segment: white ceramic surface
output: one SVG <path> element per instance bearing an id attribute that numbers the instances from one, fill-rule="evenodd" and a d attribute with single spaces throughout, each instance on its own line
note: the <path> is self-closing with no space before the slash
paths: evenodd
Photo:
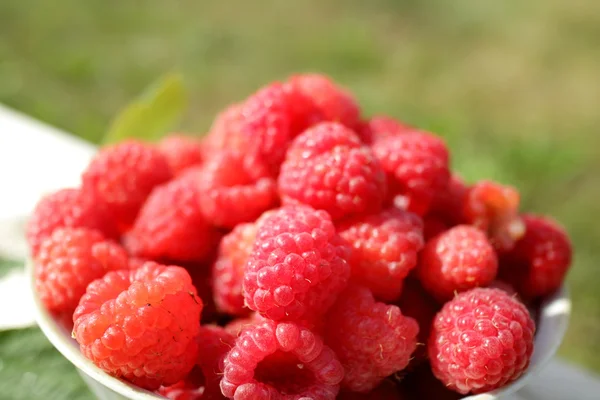
<path id="1" fill-rule="evenodd" d="M 33 273 L 31 264 L 27 264 L 26 269 L 35 306 L 36 321 L 49 340 L 69 361 L 75 365 L 79 373 L 99 400 L 149 400 L 163 399 L 165 398 L 118 379 L 111 377 L 88 360 L 80 353 L 78 344 L 71 337 L 70 333 L 60 326 L 44 308 L 35 292 Z M 463 400 L 494 400 L 507 398 L 514 394 L 531 380 L 554 356 L 565 334 L 571 310 L 571 301 L 565 288 L 561 288 L 558 292 L 544 301 L 541 308 L 534 350 L 530 367 L 525 375 L 510 385 L 495 391 L 483 394 L 464 397 Z"/>

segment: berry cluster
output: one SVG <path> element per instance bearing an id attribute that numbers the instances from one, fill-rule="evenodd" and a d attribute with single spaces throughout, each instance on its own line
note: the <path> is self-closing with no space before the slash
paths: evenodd
<path id="1" fill-rule="evenodd" d="M 451 171 L 449 151 L 442 138 L 386 116 L 363 118 L 357 102 L 349 92 L 322 75 L 304 74 L 270 84 L 219 114 L 203 139 L 173 133 L 156 144 L 128 141 L 101 150 L 83 174 L 81 188 L 61 190 L 40 200 L 26 229 L 34 265 L 38 296 L 50 312 L 70 327 L 83 355 L 109 374 L 171 399 L 375 399 L 458 398 L 459 394 L 488 392 L 518 379 L 527 369 L 534 346 L 535 324 L 528 307 L 560 288 L 571 262 L 571 246 L 566 232 L 549 218 L 520 213 L 517 189 L 488 180 L 467 184 Z"/>

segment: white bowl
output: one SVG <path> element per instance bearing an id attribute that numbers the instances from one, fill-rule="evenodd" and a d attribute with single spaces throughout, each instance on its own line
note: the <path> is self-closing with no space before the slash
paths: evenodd
<path id="1" fill-rule="evenodd" d="M 74 365 L 93 393 L 101 400 L 150 400 L 165 399 L 164 397 L 138 387 L 122 380 L 112 377 L 96 366 L 80 353 L 78 344 L 71 336 L 71 332 L 66 330 L 54 320 L 53 316 L 47 312 L 36 293 L 32 263 L 27 263 L 26 268 L 27 274 L 30 280 L 30 287 L 35 305 L 36 321 L 43 332 L 56 349 Z M 571 303 L 567 290 L 563 287 L 553 295 L 546 299 L 541 306 L 533 356 L 527 373 L 515 382 L 498 390 L 482 394 L 464 397 L 463 400 L 494 400 L 504 398 L 515 393 L 525 385 L 550 361 L 557 351 L 566 331 L 571 310 Z"/>

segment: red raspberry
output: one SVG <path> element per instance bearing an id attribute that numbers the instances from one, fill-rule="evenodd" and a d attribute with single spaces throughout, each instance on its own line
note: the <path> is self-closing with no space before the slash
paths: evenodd
<path id="1" fill-rule="evenodd" d="M 319 74 L 301 74 L 290 77 L 286 84 L 290 90 L 304 95 L 313 105 L 320 117 L 311 116 L 311 120 L 316 122 L 327 121 L 338 122 L 352 129 L 358 126 L 360 115 L 360 109 L 357 102 L 349 92 L 338 86 L 327 77 Z"/>
<path id="2" fill-rule="evenodd" d="M 218 313 L 214 299 L 212 283 L 212 270 L 211 272 L 212 261 L 206 261 L 208 262 L 195 263 L 180 265 L 186 269 L 191 276 L 192 282 L 197 291 L 198 297 L 202 298 L 203 306 L 200 324 L 217 323 L 222 316 Z"/>
<path id="3" fill-rule="evenodd" d="M 356 218 L 346 221 L 338 226 L 338 232 L 353 248 L 350 260 L 352 279 L 368 287 L 376 297 L 388 301 L 396 300 L 400 294 L 403 280 L 417 264 L 417 253 L 423 246 L 423 224 L 421 219 L 414 214 L 397 209 L 392 208 L 379 213 Z"/>
<path id="4" fill-rule="evenodd" d="M 190 373 L 182 380 L 170 386 L 162 386 L 155 392 L 158 394 L 172 400 L 205 400 L 208 398 L 204 396 L 205 390 L 204 376 L 199 366 L 194 366 Z M 221 395 L 220 399 L 225 399 Z M 215 397 L 214 399 L 219 399 L 219 397 Z"/>
<path id="5" fill-rule="evenodd" d="M 182 267 L 166 266 L 147 261 L 141 268 L 131 271 L 114 271 L 91 283 L 73 315 L 74 325 L 73 335 L 80 345 L 81 352 L 98 366 L 111 375 L 123 378 L 143 388 L 154 390 L 161 386 L 171 385 L 184 378 L 194 365 L 198 354 L 197 339 L 202 302 L 197 296 L 189 275 Z"/>
<path id="6" fill-rule="evenodd" d="M 501 257 L 500 277 L 514 286 L 521 295 L 527 298 L 541 297 L 552 293 L 560 287 L 571 264 L 572 256 L 572 247 L 568 236 L 564 229 L 554 221 L 545 217 L 533 215 L 524 215 L 522 219 L 525 225 L 525 236 L 519 240 L 511 251 Z"/>
<path id="7" fill-rule="evenodd" d="M 376 302 L 370 290 L 364 287 L 351 285 L 341 295 L 327 316 L 325 329 L 326 335 L 326 343 L 334 350 L 345 369 L 345 376 L 341 386 L 347 389 L 359 392 L 368 392 L 381 383 L 386 377 L 404 369 L 408 365 L 410 358 L 416 347 L 418 330 L 417 322 L 411 318 L 403 316 L 400 310 L 397 306 Z"/>
<path id="8" fill-rule="evenodd" d="M 428 215 L 423 218 L 423 227 L 424 225 L 423 231 L 425 240 L 428 241 L 438 235 L 449 229 L 449 227 L 443 220 L 438 217 L 434 215 Z"/>
<path id="9" fill-rule="evenodd" d="M 465 222 L 475 226 L 486 232 L 492 243 L 499 251 L 508 251 L 513 247 L 515 242 L 525 234 L 525 226 L 518 214 L 519 202 L 519 192 L 511 186 L 505 186 L 489 181 L 481 181 L 470 187 L 466 195 L 463 211 Z"/>
<path id="10" fill-rule="evenodd" d="M 208 139 L 208 146 L 213 150 L 223 150 L 227 149 L 246 154 L 270 166 L 272 172 L 276 174 L 282 161 L 293 134 L 291 130 L 291 115 L 289 99 L 281 84 L 273 83 L 252 95 L 242 103 L 231 106 L 218 115 L 211 128 L 211 132 Z"/>
<path id="11" fill-rule="evenodd" d="M 436 314 L 440 308 L 436 302 L 421 286 L 418 281 L 411 279 L 405 282 L 399 301 L 397 303 L 403 315 L 410 317 L 416 320 L 419 326 L 418 341 L 418 345 L 414 354 L 414 362 L 411 361 L 411 365 L 418 364 L 426 360 L 427 356 L 426 344 L 429 337 L 432 322 Z"/>
<path id="12" fill-rule="evenodd" d="M 436 192 L 428 217 L 436 218 L 442 221 L 447 225 L 452 226 L 465 223 L 465 218 L 463 214 L 463 210 L 469 188 L 459 176 L 453 174 L 444 190 Z"/>
<path id="13" fill-rule="evenodd" d="M 275 180 L 262 165 L 239 153 L 223 151 L 215 155 L 199 170 L 197 180 L 200 190 L 200 208 L 207 219 L 215 225 L 223 227 L 232 228 L 239 223 L 253 221 L 265 211 L 274 206 L 278 202 L 277 193 L 277 186 Z"/>
<path id="14" fill-rule="evenodd" d="M 409 397 L 402 391 L 401 391 L 393 381 L 386 379 L 374 389 L 367 393 L 362 393 L 342 390 L 336 399 L 340 400 L 409 400 Z"/>
<path id="15" fill-rule="evenodd" d="M 333 219 L 339 219 L 347 215 L 374 212 L 380 210 L 385 194 L 385 176 L 379 164 L 368 147 L 361 145 L 359 138 L 350 130 L 337 123 L 322 123 L 307 130 L 296 138 L 289 150 L 279 176 L 279 190 L 284 202 L 289 204 L 302 203 L 328 212 Z"/>
<path id="16" fill-rule="evenodd" d="M 64 312 L 70 314 L 74 311 L 88 284 L 96 279 L 100 278 L 108 271 L 128 268 L 128 258 L 124 249 L 116 243 L 105 239 L 100 232 L 84 228 L 57 228 L 52 234 L 42 241 L 39 251 L 34 261 L 35 269 L 36 290 L 47 309 L 57 313 Z"/>
<path id="17" fill-rule="evenodd" d="M 26 236 L 33 256 L 37 255 L 41 243 L 46 237 L 50 236 L 55 229 L 63 227 L 86 228 L 98 230 L 108 238 L 116 238 L 118 235 L 115 228 L 111 222 L 106 208 L 95 198 L 95 194 L 77 189 L 63 189 L 42 198 L 38 203 L 27 223 Z"/>
<path id="18" fill-rule="evenodd" d="M 82 176 L 84 190 L 88 190 L 94 192 L 98 198 L 106 204 L 114 220 L 122 231 L 127 230 L 134 220 L 141 206 L 154 187 L 167 181 L 171 178 L 172 174 L 166 159 L 157 149 L 143 143 L 134 141 L 128 141 L 102 149 L 92 161 Z"/>
<path id="19" fill-rule="evenodd" d="M 245 317 L 239 317 L 230 322 L 226 325 L 224 329 L 235 337 L 239 337 L 242 332 L 247 329 L 265 320 L 259 313 L 253 312 L 251 314 Z"/>
<path id="20" fill-rule="evenodd" d="M 350 250 L 346 243 L 336 234 L 335 228 L 328 214 L 305 206 L 287 206 L 271 212 L 263 218 L 258 230 L 255 246 L 246 266 L 243 285 L 246 304 L 250 308 L 273 320 L 315 320 L 326 312 L 346 285 L 350 274 L 350 268 L 346 260 Z"/>
<path id="21" fill-rule="evenodd" d="M 387 137 L 399 135 L 415 131 L 415 129 L 390 117 L 381 115 L 383 116 L 374 116 L 360 126 L 357 132 L 363 141 L 365 143 L 370 144 L 381 139 L 387 138 Z"/>
<path id="22" fill-rule="evenodd" d="M 390 195 L 396 205 L 423 216 L 428 211 L 436 193 L 444 189 L 448 182 L 450 174 L 449 169 L 449 157 L 448 150 L 442 139 L 431 134 L 420 132 L 412 132 L 401 135 L 392 136 L 378 140 L 372 146 L 375 156 L 379 159 L 384 170 L 388 175 Z"/>
<path id="23" fill-rule="evenodd" d="M 200 141 L 191 137 L 179 134 L 170 134 L 161 140 L 158 144 L 158 150 L 162 153 L 174 174 L 178 174 L 189 167 L 200 164 L 202 161 L 202 151 Z"/>
<path id="24" fill-rule="evenodd" d="M 463 394 L 471 392 L 476 393 L 486 392 L 503 386 L 519 378 L 528 367 L 533 349 L 535 326 L 526 307 L 504 291 L 496 289 L 477 288 L 457 295 L 453 300 L 446 303 L 435 319 L 428 345 L 428 350 L 434 375 L 449 388 Z"/>
<path id="25" fill-rule="evenodd" d="M 126 247 L 134 255 L 150 259 L 169 260 L 178 262 L 201 261 L 206 259 L 214 248 L 218 239 L 218 234 L 208 223 L 201 212 L 199 203 L 200 193 L 195 180 L 187 174 L 156 188 L 148 198 L 140 211 L 132 229 L 127 234 L 125 238 Z"/>
<path id="26" fill-rule="evenodd" d="M 476 228 L 465 225 L 459 225 L 435 237 L 426 244 L 422 252 L 417 274 L 422 284 L 429 293 L 439 300 L 447 300 L 452 298 L 456 292 L 464 291 L 475 287 L 486 286 L 495 279 L 498 268 L 498 261 L 495 251 L 483 232 Z"/>
<path id="27" fill-rule="evenodd" d="M 203 399 L 217 399 L 224 398 L 221 393 L 220 382 L 223 375 L 224 367 L 223 363 L 226 355 L 232 348 L 235 341 L 235 337 L 221 327 L 208 325 L 200 328 L 200 332 L 197 340 L 199 349 L 197 365 L 201 368 L 204 376 L 205 384 Z"/>
<path id="28" fill-rule="evenodd" d="M 219 310 L 234 315 L 243 315 L 248 314 L 249 310 L 244 304 L 244 296 L 242 290 L 245 266 L 254 246 L 257 228 L 256 224 L 252 223 L 247 223 L 236 226 L 233 231 L 223 237 L 220 244 L 218 257 L 213 267 L 213 276 L 212 274 L 215 301 Z"/>
<path id="29" fill-rule="evenodd" d="M 228 398 L 237 400 L 300 399 L 310 398 L 324 400 L 335 399 L 344 373 L 343 369 L 332 350 L 323 344 L 322 339 L 305 327 L 289 322 L 278 323 L 266 320 L 241 333 L 234 346 L 224 360 L 224 374 L 221 383 L 222 393 Z"/>

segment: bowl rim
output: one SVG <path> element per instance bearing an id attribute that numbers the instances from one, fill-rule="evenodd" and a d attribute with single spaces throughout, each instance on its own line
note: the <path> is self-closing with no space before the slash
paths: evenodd
<path id="1" fill-rule="evenodd" d="M 42 303 L 35 289 L 35 279 L 33 263 L 30 259 L 25 262 L 25 270 L 28 276 L 29 288 L 35 307 L 35 320 L 44 334 L 55 348 L 81 372 L 113 391 L 132 400 L 163 400 L 165 397 L 110 375 L 98 367 L 81 353 L 77 344 L 68 331 L 58 324 Z M 539 332 L 551 329 L 550 342 L 545 348 L 545 352 L 541 354 L 535 345 L 529 368 L 523 376 L 508 385 L 490 392 L 465 396 L 460 400 L 496 400 L 515 393 L 532 380 L 548 363 L 555 355 L 561 344 L 568 327 L 571 311 L 571 300 L 568 289 L 563 284 L 557 291 L 543 300 L 540 305 L 536 331 L 536 344 Z M 550 327 L 550 318 L 559 317 L 556 326 Z"/>

